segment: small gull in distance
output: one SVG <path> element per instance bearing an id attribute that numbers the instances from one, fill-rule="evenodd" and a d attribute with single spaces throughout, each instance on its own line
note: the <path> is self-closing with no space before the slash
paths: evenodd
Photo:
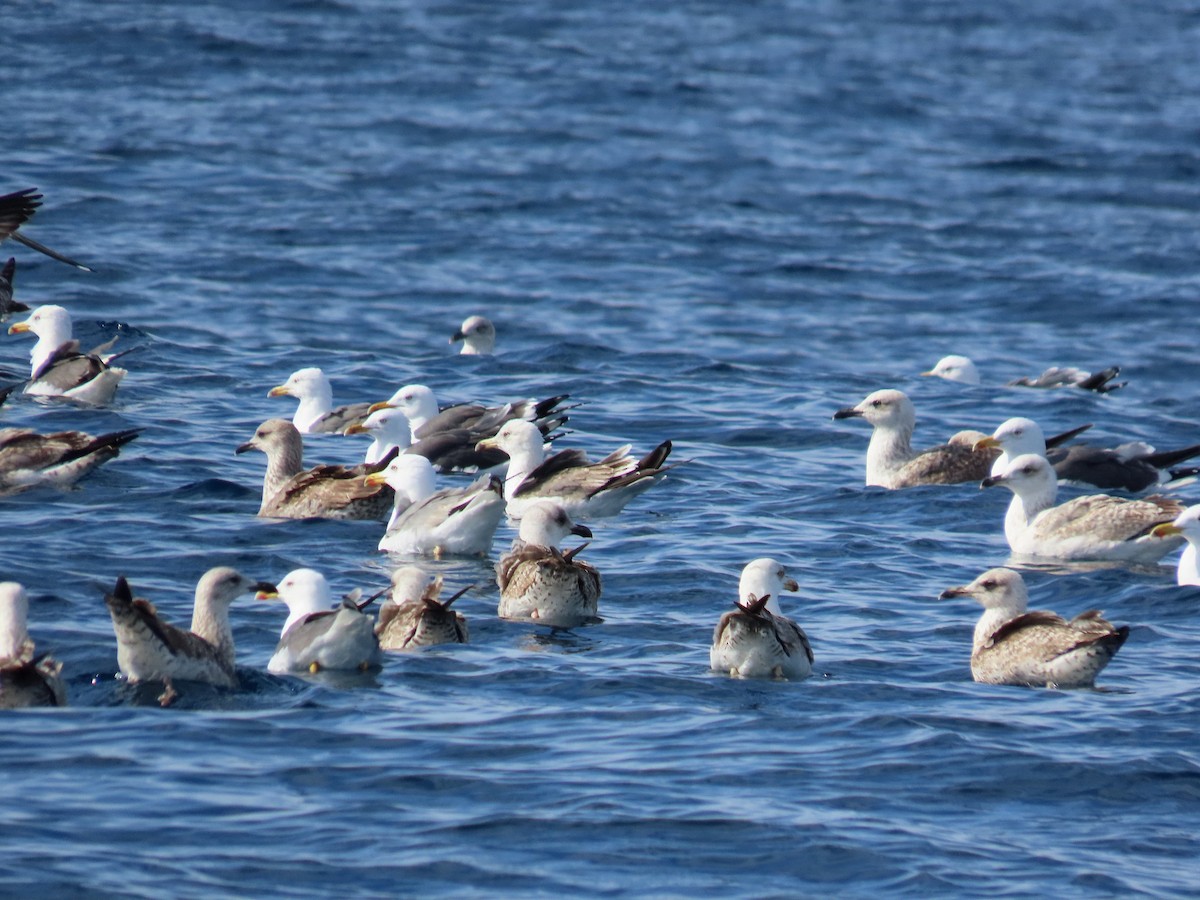
<path id="1" fill-rule="evenodd" d="M 25 388 L 27 395 L 60 396 L 91 405 L 105 405 L 111 401 L 119 383 L 127 373 L 125 369 L 109 365 L 119 354 L 107 354 L 116 338 L 86 352 L 79 350 L 79 342 L 72 337 L 72 323 L 69 313 L 61 306 L 48 305 L 37 308 L 25 321 L 14 323 L 9 329 L 9 334 L 31 333 L 39 338 L 31 351 L 31 376 Z"/>
<path id="2" fill-rule="evenodd" d="M 262 517 L 287 518 L 310 518 L 372 520 L 384 518 L 393 506 L 392 490 L 377 483 L 367 483 L 366 477 L 384 467 L 388 459 L 369 465 L 347 466 L 327 464 L 305 470 L 303 464 L 303 439 L 292 423 L 283 419 L 270 419 L 259 426 L 251 440 L 235 448 L 237 454 L 260 449 L 267 457 L 267 468 L 264 477 L 262 498 L 258 515 Z"/>
<path id="3" fill-rule="evenodd" d="M 1200 585 L 1200 504 L 1189 507 L 1182 512 L 1170 523 L 1159 524 L 1152 529 L 1151 533 L 1154 538 L 1167 539 L 1181 535 L 1187 542 L 1180 557 L 1177 567 L 1176 577 L 1178 585 Z"/>
<path id="4" fill-rule="evenodd" d="M 29 188 L 0 196 L 0 243 L 10 238 L 55 260 L 84 271 L 92 271 L 92 269 L 26 236 L 18 230 L 36 211 L 41 205 L 43 197 L 35 188 Z"/>
<path id="5" fill-rule="evenodd" d="M 510 456 L 505 485 L 508 516 L 519 519 L 530 504 L 548 499 L 562 506 L 572 518 L 599 518 L 617 515 L 628 502 L 662 480 L 671 467 L 665 464 L 672 448 L 672 441 L 664 441 L 640 460 L 629 456 L 630 444 L 619 447 L 603 459 L 592 462 L 582 450 L 564 450 L 545 458 L 542 435 L 534 424 L 522 420 L 510 420 L 493 437 L 480 442 L 479 447 L 499 450 Z"/>
<path id="6" fill-rule="evenodd" d="M 332 387 L 325 373 L 319 367 L 306 367 L 293 372 L 284 384 L 275 386 L 268 391 L 267 397 L 295 397 L 299 402 L 292 420 L 293 424 L 300 433 L 342 433 L 351 425 L 359 424 L 367 417 L 371 404 L 367 402 L 345 405 L 334 408 L 332 404 Z"/>
<path id="7" fill-rule="evenodd" d="M 995 568 L 986 571 L 969 584 L 942 591 L 940 599 L 967 597 L 974 599 L 985 608 L 974 630 L 971 658 L 972 677 L 977 683 L 1067 688 L 1090 687 L 1128 637 L 1129 626 L 1114 628 L 1097 609 L 1087 611 L 1067 620 L 1051 612 L 1027 611 L 1028 591 L 1022 576 L 1012 569 Z"/>
<path id="8" fill-rule="evenodd" d="M 585 526 L 575 523 L 564 509 L 556 503 L 542 501 L 529 506 L 521 520 L 518 537 L 509 553 L 505 554 L 496 566 L 497 580 L 501 592 L 498 614 L 503 619 L 530 620 L 556 628 L 573 628 L 596 620 L 601 589 L 601 576 L 592 565 L 575 558 L 587 543 L 565 552 L 558 547 L 568 533 L 591 538 L 593 533 Z"/>
<path id="9" fill-rule="evenodd" d="M 382 659 L 379 643 L 375 635 L 373 617 L 366 614 L 350 599 L 345 599 L 334 609 L 329 583 L 320 572 L 307 568 L 300 568 L 290 572 L 279 581 L 276 590 L 259 590 L 255 599 L 264 600 L 278 599 L 285 603 L 289 611 L 274 653 L 268 664 L 268 671 L 277 674 L 329 671 L 364 671 L 378 666 Z"/>
<path id="10" fill-rule="evenodd" d="M 452 344 L 461 341 L 463 345 L 460 351 L 460 355 L 490 355 L 494 353 L 496 338 L 496 331 L 492 322 L 484 316 L 474 315 L 464 320 L 460 327 L 451 337 L 448 343 Z"/>
<path id="11" fill-rule="evenodd" d="M 1138 563 L 1153 563 L 1183 543 L 1183 537 L 1154 538 L 1149 534 L 1154 526 L 1173 520 L 1184 509 L 1178 502 L 1161 496 L 1133 499 L 1100 494 L 1077 497 L 1055 507 L 1057 480 L 1053 468 L 1045 458 L 1036 454 L 1024 454 L 1016 458 L 1002 474 L 984 479 L 980 487 L 1004 486 L 1012 490 L 1014 495 L 1006 513 L 1004 527 L 1007 542 L 1014 554 L 1070 560 L 1108 560 Z"/>
<path id="12" fill-rule="evenodd" d="M 159 701 L 166 706 L 176 697 L 173 680 L 197 681 L 224 687 L 236 687 L 235 650 L 228 609 L 236 598 L 262 591 L 275 591 L 274 584 L 250 579 L 230 567 L 211 568 L 199 580 L 195 592 L 191 631 L 186 631 L 163 620 L 149 601 L 134 597 L 124 576 L 117 579 L 115 588 L 106 598 L 116 638 L 119 669 L 129 682 L 162 681 L 166 687 Z"/>
<path id="13" fill-rule="evenodd" d="M 70 431 L 42 434 L 26 428 L 0 428 L 0 497 L 41 486 L 50 486 L 65 489 L 105 462 L 119 455 L 121 447 L 138 436 L 140 430 L 132 429 L 95 436 L 80 431 Z"/>
<path id="14" fill-rule="evenodd" d="M 778 678 L 801 679 L 811 674 L 814 657 L 807 635 L 794 621 L 783 615 L 778 599 L 782 591 L 799 591 L 798 584 L 778 561 L 770 558 L 760 558 L 746 564 L 740 578 L 737 608 L 722 615 L 715 629 L 710 650 L 710 668 L 741 678 Z"/>
<path id="15" fill-rule="evenodd" d="M 29 637 L 27 628 L 28 608 L 28 594 L 21 584 L 12 581 L 0 583 L 0 710 L 50 706 L 65 706 L 67 702 L 65 685 L 61 676 L 61 665 L 48 654 L 36 655 L 35 644 Z"/>
<path id="16" fill-rule="evenodd" d="M 1125 386 L 1125 382 L 1113 384 L 1112 380 L 1120 374 L 1120 367 L 1113 366 L 1092 374 L 1074 367 L 1050 367 L 1037 376 L 1027 376 L 1007 382 L 1007 386 L 1021 386 L 1035 388 L 1075 387 L 1100 393 L 1107 393 Z M 980 377 L 975 363 L 968 357 L 960 355 L 948 355 L 939 360 L 933 369 L 920 373 L 921 375 L 939 377 L 949 381 L 971 385 L 980 385 Z"/>
<path id="17" fill-rule="evenodd" d="M 1042 430 L 1033 420 L 1018 416 L 1002 423 L 990 437 L 986 437 L 976 444 L 976 448 L 999 448 L 1001 453 L 992 466 L 990 475 L 998 475 L 1005 470 L 1014 457 L 1028 453 L 1044 456 L 1050 461 L 1060 482 L 1079 482 L 1106 489 L 1122 489 L 1134 492 L 1195 474 L 1195 469 L 1169 470 L 1175 465 L 1200 453 L 1200 445 L 1160 453 L 1139 441 L 1107 449 L 1085 444 L 1047 448 Z"/>
<path id="18" fill-rule="evenodd" d="M 441 575 L 431 578 L 418 566 L 404 566 L 392 571 L 390 597 L 381 605 L 375 629 L 381 648 L 388 651 L 416 650 L 422 647 L 450 643 L 469 643 L 469 632 L 465 616 L 449 607 L 460 597 L 474 586 L 470 584 L 445 600 L 438 599 L 444 582 Z"/>

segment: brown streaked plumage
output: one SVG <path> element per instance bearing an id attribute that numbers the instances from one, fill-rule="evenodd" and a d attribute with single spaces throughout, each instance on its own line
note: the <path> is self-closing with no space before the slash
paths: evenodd
<path id="1" fill-rule="evenodd" d="M 0 428 L 0 495 L 6 495 L 45 485 L 63 488 L 68 487 L 103 463 L 119 455 L 121 447 L 138 436 L 141 430 L 133 429 L 96 436 L 76 431 L 41 434 L 26 428 Z"/>
<path id="2" fill-rule="evenodd" d="M 501 593 L 498 614 L 501 618 L 531 620 L 555 627 L 568 628 L 588 623 L 596 618 L 601 590 L 601 576 L 591 565 L 575 558 L 587 543 L 564 553 L 557 546 L 568 533 L 591 538 L 591 531 L 585 526 L 574 523 L 560 505 L 547 501 L 541 501 L 527 508 L 522 519 L 518 540 L 497 565 L 497 580 Z"/>
<path id="3" fill-rule="evenodd" d="M 439 600 L 443 582 L 441 575 L 431 579 L 417 566 L 405 566 L 393 572 L 390 598 L 381 606 L 375 630 L 382 650 L 401 651 L 448 643 L 469 643 L 469 631 L 465 617 L 449 607 L 474 586 L 469 585 L 443 601 Z"/>

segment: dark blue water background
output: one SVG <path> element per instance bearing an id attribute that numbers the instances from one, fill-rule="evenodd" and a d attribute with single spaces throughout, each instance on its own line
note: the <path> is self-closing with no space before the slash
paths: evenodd
<path id="1" fill-rule="evenodd" d="M 407 896 L 1186 895 L 1200 889 L 1197 590 L 1175 587 L 1171 566 L 1028 571 L 1035 604 L 1067 613 L 1098 605 L 1133 632 L 1096 691 L 1052 692 L 974 685 L 967 664 L 975 607 L 934 597 L 1008 557 L 1000 526 L 1007 497 L 966 486 L 892 493 L 861 487 L 866 428 L 829 417 L 877 387 L 898 386 L 915 397 L 920 445 L 1026 413 L 1053 431 L 1091 421 L 1100 440 L 1144 439 L 1164 449 L 1198 441 L 1196 212 L 1200 193 L 1200 10 L 1192 3 L 757 2 L 753 3 L 107 2 L 6 0 L 0 37 L 7 191 L 36 184 L 48 198 L 28 234 L 96 265 L 89 276 L 18 248 L 17 298 L 69 307 L 85 340 L 121 332 L 129 374 L 112 409 L 87 410 L 14 398 L 0 410 L 2 425 L 146 431 L 78 491 L 5 498 L 4 574 L 30 587 L 33 637 L 63 660 L 74 706 L 3 716 L 0 893 L 17 896 Z M 340 401 L 382 399 L 407 381 L 430 384 L 446 402 L 568 392 L 581 401 L 568 443 L 602 453 L 627 440 L 642 451 L 668 436 L 689 464 L 597 532 L 587 556 L 604 574 L 603 625 L 562 633 L 496 621 L 490 560 L 432 563 L 452 585 L 479 584 L 462 602 L 475 642 L 393 659 L 363 685 L 272 678 L 264 673 L 283 616 L 277 606 L 244 602 L 233 610 L 244 689 L 187 693 L 172 711 L 115 680 L 115 645 L 101 593 L 122 572 L 172 620 L 187 621 L 195 579 L 217 562 L 272 579 L 301 564 L 323 570 L 340 591 L 386 583 L 373 523 L 256 520 L 262 457 L 232 455 L 263 419 L 293 409 L 265 392 L 304 364 L 325 367 Z M 711 626 L 733 599 L 740 566 L 759 554 L 784 560 L 803 587 L 787 607 L 812 635 L 819 674 L 801 684 L 735 681 L 706 672 Z M 1115 364 L 1131 383 L 1112 397 L 1003 389 L 1003 381 L 1055 364 Z M 472 312 L 498 322 L 501 351 L 493 358 L 456 358 L 447 337 Z M 949 351 L 973 355 L 986 381 L 976 389 L 916 376 Z M 308 443 L 308 462 L 354 460 L 365 445 L 330 437 Z M 30 343 L 14 336 L 0 345 L 0 369 L 22 371 Z"/>

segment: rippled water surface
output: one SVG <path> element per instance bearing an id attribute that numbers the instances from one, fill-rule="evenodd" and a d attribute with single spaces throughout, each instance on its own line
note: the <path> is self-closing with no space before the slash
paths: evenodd
<path id="1" fill-rule="evenodd" d="M 1040 691 L 973 684 L 967 660 L 976 607 L 934 598 L 1008 557 L 1000 526 L 1007 498 L 967 485 L 889 493 L 861 486 L 867 428 L 829 416 L 877 387 L 901 387 L 915 399 L 921 445 L 1024 413 L 1054 431 L 1091 421 L 1099 441 L 1147 440 L 1162 449 L 1197 443 L 1196 265 L 1200 11 L 1181 0 L 1152 4 L 703 3 L 105 2 L 9 0 L 0 42 L 7 136 L 3 191 L 38 185 L 47 199 L 27 233 L 96 267 L 82 274 L 15 246 L 18 300 L 67 306 L 84 340 L 120 333 L 130 373 L 110 410 L 8 400 L 1 424 L 145 432 L 76 491 L 5 498 L 5 572 L 30 588 L 32 636 L 65 663 L 72 707 L 3 714 L 0 894 L 17 896 L 652 895 L 1188 895 L 1200 888 L 1196 590 L 1175 587 L 1171 558 L 1150 568 L 1072 567 L 1026 571 L 1036 606 L 1070 613 L 1097 606 L 1133 632 L 1095 691 Z M 642 452 L 668 436 L 685 465 L 597 532 L 585 555 L 603 574 L 602 624 L 563 633 L 496 620 L 492 562 L 513 533 L 502 529 L 492 559 L 430 563 L 452 585 L 478 584 L 461 602 L 474 643 L 393 658 L 374 677 L 308 681 L 265 674 L 283 614 L 268 603 L 234 606 L 242 689 L 185 691 L 175 709 L 158 709 L 155 689 L 117 682 L 115 642 L 101 596 L 120 572 L 174 621 L 187 621 L 195 579 L 217 562 L 269 579 L 303 564 L 325 571 L 338 592 L 387 582 L 375 523 L 256 520 L 262 456 L 232 454 L 264 418 L 293 410 L 265 392 L 304 364 L 327 369 L 338 401 L 383 399 L 404 382 L 428 383 L 445 402 L 568 392 L 579 401 L 565 442 L 600 454 L 626 441 Z M 740 566 L 760 554 L 782 559 L 802 585 L 787 607 L 813 637 L 818 673 L 803 683 L 737 681 L 706 671 L 711 626 L 734 599 Z M 1109 397 L 1002 387 L 1049 364 L 1121 365 L 1130 385 Z M 447 337 L 472 312 L 498 322 L 501 352 L 490 358 L 456 358 Z M 968 388 L 917 375 L 950 351 L 974 356 L 986 384 Z M 307 443 L 308 462 L 355 460 L 365 445 L 330 436 Z M 30 343 L 15 336 L 0 343 L 0 370 L 22 372 Z"/>

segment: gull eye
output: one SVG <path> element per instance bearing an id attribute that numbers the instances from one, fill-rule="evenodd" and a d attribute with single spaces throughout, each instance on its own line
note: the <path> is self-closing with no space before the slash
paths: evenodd
<path id="1" fill-rule="evenodd" d="M 870 404 L 874 408 L 879 408 L 884 405 L 883 401 L 879 400 L 875 400 Z"/>
<path id="2" fill-rule="evenodd" d="M 991 590 L 995 589 L 997 585 L 996 581 L 992 579 L 987 579 L 989 580 L 984 581 L 981 586 L 986 590 Z"/>

